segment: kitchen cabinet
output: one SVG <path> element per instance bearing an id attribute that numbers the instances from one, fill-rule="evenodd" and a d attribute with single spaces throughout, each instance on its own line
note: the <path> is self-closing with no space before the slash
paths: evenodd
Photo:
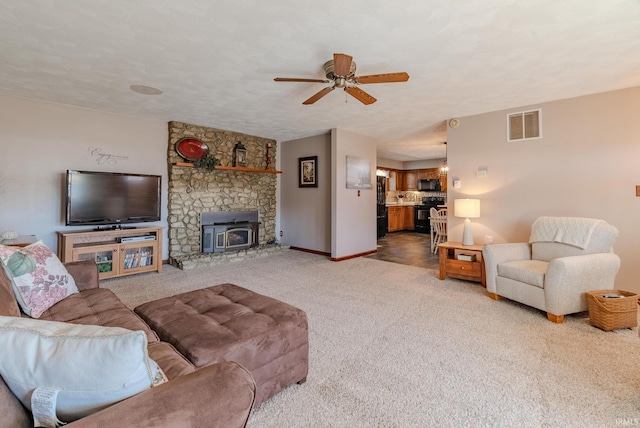
<path id="1" fill-rule="evenodd" d="M 442 192 L 447 192 L 447 176 L 448 175 L 444 174 L 439 177 L 440 178 L 441 188 Z"/>
<path id="2" fill-rule="evenodd" d="M 385 192 L 390 191 L 391 189 L 391 179 L 390 181 L 391 175 L 391 171 L 389 168 L 381 167 L 377 166 L 376 169 L 380 171 L 383 171 L 387 173 L 387 175 L 385 179 Z M 395 177 L 394 179 L 394 187 L 395 185 Z"/>
<path id="3" fill-rule="evenodd" d="M 392 206 L 388 208 L 388 231 L 391 232 L 402 230 L 401 219 L 402 219 L 401 212 L 402 207 L 398 206 Z"/>
<path id="4" fill-rule="evenodd" d="M 429 168 L 425 169 L 420 169 L 419 172 L 419 179 L 439 179 L 440 177 L 440 169 L 438 168 Z"/>
<path id="5" fill-rule="evenodd" d="M 403 173 L 403 181 L 404 185 L 402 190 L 409 191 L 413 191 L 417 190 L 418 170 L 404 170 Z"/>
<path id="6" fill-rule="evenodd" d="M 384 167 L 381 167 L 377 166 L 376 169 L 376 171 L 382 171 L 387 173 L 386 178 L 388 180 L 390 176 L 390 174 L 392 170 L 388 168 Z M 387 182 L 387 186 L 388 188 L 388 184 Z"/>
<path id="7" fill-rule="evenodd" d="M 412 206 L 404 206 L 403 209 L 403 229 L 410 230 L 414 230 L 414 207 Z"/>
<path id="8" fill-rule="evenodd" d="M 389 177 L 386 182 L 387 185 L 386 188 L 387 191 L 397 191 L 399 187 L 399 185 L 397 177 L 397 171 L 395 170 L 389 170 Z"/>
<path id="9" fill-rule="evenodd" d="M 404 175 L 404 171 L 400 170 L 395 170 L 396 176 L 396 180 L 397 186 L 396 190 L 399 191 L 406 191 L 407 189 L 406 190 L 404 179 L 405 181 Z"/>
<path id="10" fill-rule="evenodd" d="M 388 232 L 393 232 L 403 230 L 414 230 L 414 206 L 388 206 Z"/>
<path id="11" fill-rule="evenodd" d="M 387 191 L 417 191 L 418 179 L 440 179 L 442 190 L 446 192 L 446 175 L 441 175 L 440 168 L 430 168 L 406 170 L 395 170 L 387 168 L 377 168 L 380 169 L 389 171 L 389 177 L 387 180 Z"/>

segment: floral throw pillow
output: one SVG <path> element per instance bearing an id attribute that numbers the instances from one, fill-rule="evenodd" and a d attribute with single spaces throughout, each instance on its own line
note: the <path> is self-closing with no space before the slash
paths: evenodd
<path id="1" fill-rule="evenodd" d="M 25 313 L 34 318 L 39 318 L 42 313 L 59 301 L 70 295 L 78 292 L 74 279 L 53 252 L 40 241 L 25 247 L 6 246 L 0 245 L 0 262 L 10 280 L 20 306 Z"/>

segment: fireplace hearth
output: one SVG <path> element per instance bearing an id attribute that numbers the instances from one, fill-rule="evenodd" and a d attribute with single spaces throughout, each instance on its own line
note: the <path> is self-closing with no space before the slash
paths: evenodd
<path id="1" fill-rule="evenodd" d="M 202 253 L 216 253 L 241 250 L 253 247 L 258 245 L 259 230 L 258 211 L 226 211 L 224 212 L 205 212 L 201 213 L 201 233 Z"/>

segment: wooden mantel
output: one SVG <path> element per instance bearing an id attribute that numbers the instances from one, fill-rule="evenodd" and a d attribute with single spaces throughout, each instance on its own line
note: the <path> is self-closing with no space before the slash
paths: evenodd
<path id="1" fill-rule="evenodd" d="M 252 168 L 245 167 L 241 167 L 223 166 L 219 165 L 215 167 L 215 169 L 224 170 L 236 171 L 247 172 L 260 173 L 281 174 L 283 171 L 275 170 L 268 170 Z M 193 168 L 195 164 L 186 162 L 176 162 L 172 165 L 180 167 L 189 167 Z"/>

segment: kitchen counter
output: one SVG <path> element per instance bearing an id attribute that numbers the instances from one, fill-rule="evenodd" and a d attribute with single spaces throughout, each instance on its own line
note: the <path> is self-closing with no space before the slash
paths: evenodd
<path id="1" fill-rule="evenodd" d="M 392 206 L 413 206 L 419 203 L 416 202 L 408 202 L 396 203 L 390 202 L 392 203 L 387 202 L 386 205 L 387 207 Z"/>

